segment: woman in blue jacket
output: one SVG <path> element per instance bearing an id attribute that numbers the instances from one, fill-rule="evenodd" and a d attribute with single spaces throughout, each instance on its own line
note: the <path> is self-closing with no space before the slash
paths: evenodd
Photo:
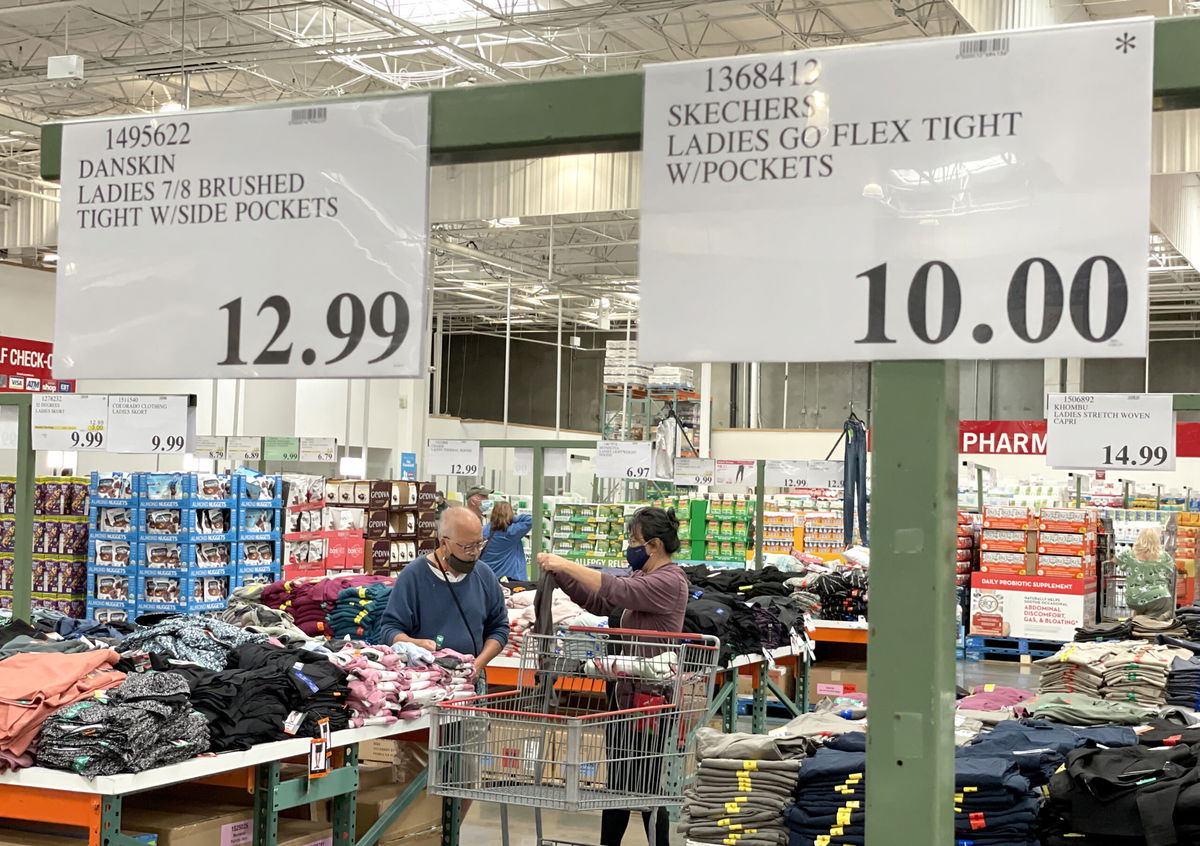
<path id="1" fill-rule="evenodd" d="M 484 526 L 484 534 L 487 544 L 480 558 L 500 579 L 528 580 L 527 561 L 522 542 L 523 537 L 531 531 L 533 517 L 529 514 L 515 515 L 512 506 L 507 501 L 499 500 L 493 506 L 488 524 Z"/>

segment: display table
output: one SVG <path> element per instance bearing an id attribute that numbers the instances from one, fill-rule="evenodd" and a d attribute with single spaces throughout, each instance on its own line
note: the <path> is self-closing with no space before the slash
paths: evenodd
<path id="1" fill-rule="evenodd" d="M 326 777 L 280 780 L 281 761 L 309 754 L 311 738 L 299 738 L 257 745 L 249 750 L 206 755 L 140 773 L 87 778 L 63 771 L 33 767 L 0 775 L 0 818 L 80 826 L 88 830 L 88 846 L 144 846 L 138 841 L 121 833 L 122 797 L 185 782 L 254 787 L 255 846 L 277 846 L 279 811 L 322 800 L 332 800 L 332 830 L 335 843 L 373 846 L 388 827 L 424 790 L 428 776 L 424 773 L 408 785 L 388 810 L 361 839 L 356 840 L 356 812 L 355 795 L 359 784 L 357 744 L 381 738 L 419 740 L 426 738 L 431 721 L 427 715 L 415 721 L 334 732 L 331 737 L 335 763 Z"/>

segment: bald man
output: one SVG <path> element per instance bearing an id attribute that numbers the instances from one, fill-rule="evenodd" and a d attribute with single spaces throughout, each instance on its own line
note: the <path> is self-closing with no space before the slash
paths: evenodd
<path id="1" fill-rule="evenodd" d="M 508 639 L 509 625 L 503 594 L 495 574 L 477 559 L 485 546 L 480 519 L 466 507 L 448 507 L 439 517 L 437 523 L 439 546 L 429 555 L 419 557 L 404 567 L 397 578 L 381 623 L 382 640 L 386 643 L 410 642 L 432 651 L 445 647 L 475 657 L 475 666 L 480 671 L 501 652 Z"/>

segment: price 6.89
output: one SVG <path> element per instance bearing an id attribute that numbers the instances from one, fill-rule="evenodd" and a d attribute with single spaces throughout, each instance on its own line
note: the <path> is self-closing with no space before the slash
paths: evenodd
<path id="1" fill-rule="evenodd" d="M 340 345 L 323 364 L 330 365 L 342 361 L 357 350 L 370 328 L 371 333 L 386 342 L 385 349 L 366 363 L 376 364 L 392 356 L 402 345 L 408 334 L 410 322 L 409 307 L 404 298 L 396 291 L 383 291 L 368 305 L 356 293 L 339 293 L 330 301 L 325 313 L 325 328 L 329 336 L 339 341 Z M 284 295 L 272 295 L 265 298 L 255 313 L 260 317 L 267 313 L 274 312 L 274 328 L 268 341 L 252 360 L 253 365 L 290 365 L 295 344 L 278 344 L 287 332 L 292 316 L 292 303 Z M 227 312 L 226 355 L 218 364 L 222 366 L 246 365 L 242 344 L 243 322 L 243 299 L 239 297 L 223 305 L 219 309 Z M 316 349 L 309 346 L 300 352 L 299 359 L 306 367 L 315 364 L 319 357 Z"/>
<path id="2" fill-rule="evenodd" d="M 1058 330 L 1066 304 L 1075 331 L 1086 340 L 1099 343 L 1113 338 L 1124 323 L 1128 309 L 1129 292 L 1125 274 L 1115 260 L 1106 256 L 1094 256 L 1084 261 L 1074 272 L 1068 295 L 1058 268 L 1045 258 L 1029 258 L 1015 269 L 1008 284 L 1005 303 L 1009 326 L 1018 338 L 1029 343 L 1040 343 L 1049 339 Z M 943 261 L 928 261 L 916 271 L 908 289 L 906 317 L 913 334 L 926 344 L 939 344 L 950 338 L 958 326 L 963 306 L 962 287 L 954 270 Z M 889 344 L 897 342 L 886 333 L 887 264 L 883 263 L 857 276 L 868 281 L 867 335 L 855 341 L 860 344 Z M 1041 275 L 1042 304 L 1040 326 L 1031 326 L 1029 307 L 1032 280 Z M 932 280 L 940 280 L 941 298 L 939 326 L 931 327 L 926 313 Z M 1100 291 L 1105 307 L 1103 325 L 1094 326 L 1091 315 L 1093 287 Z M 972 328 L 972 338 L 984 345 L 994 337 L 994 328 L 982 322 Z M 1102 271 L 1101 281 L 1093 285 L 1093 274 L 1098 270 Z"/>

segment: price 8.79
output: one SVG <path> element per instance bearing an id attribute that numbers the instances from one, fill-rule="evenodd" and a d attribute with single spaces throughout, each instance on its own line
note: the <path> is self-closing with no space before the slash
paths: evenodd
<path id="1" fill-rule="evenodd" d="M 1127 468 L 1142 467 L 1155 467 L 1162 466 L 1169 459 L 1169 450 L 1164 446 L 1150 446 L 1108 445 L 1103 448 L 1103 454 L 1102 467 L 1123 467 Z"/>
<path id="2" fill-rule="evenodd" d="M 383 291 L 368 304 L 354 293 L 339 293 L 330 301 L 325 314 L 325 328 L 329 337 L 337 340 L 340 348 L 335 347 L 324 361 L 325 366 L 335 364 L 352 355 L 358 348 L 369 330 L 375 336 L 386 341 L 385 349 L 366 363 L 376 364 L 390 358 L 400 349 L 408 335 L 410 326 L 410 313 L 407 301 L 396 291 Z M 226 312 L 225 358 L 218 362 L 219 366 L 244 366 L 248 363 L 242 356 L 252 355 L 251 365 L 290 365 L 293 361 L 294 343 L 282 344 L 292 319 L 292 303 L 286 296 L 276 294 L 266 297 L 257 308 L 256 316 L 272 322 L 270 338 L 260 350 L 244 350 L 242 340 L 244 324 L 243 299 L 239 297 L 221 306 L 218 310 Z M 299 360 L 306 366 L 315 365 L 320 357 L 316 348 L 308 347 L 299 352 Z"/>

